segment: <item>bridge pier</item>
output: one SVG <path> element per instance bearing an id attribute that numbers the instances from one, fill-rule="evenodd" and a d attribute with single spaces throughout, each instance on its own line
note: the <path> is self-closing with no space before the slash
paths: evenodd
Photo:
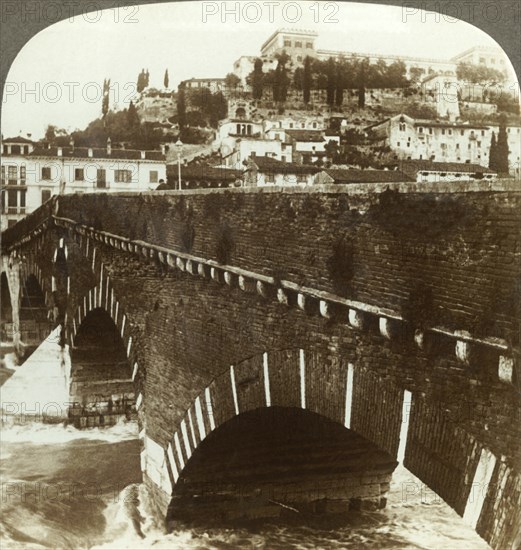
<path id="1" fill-rule="evenodd" d="M 20 291 L 21 287 L 20 274 L 20 261 L 16 258 L 12 256 L 2 255 L 2 264 L 1 271 L 6 273 L 8 284 L 11 305 L 12 337 L 13 345 L 17 354 L 21 356 L 22 352 L 20 334 Z"/>

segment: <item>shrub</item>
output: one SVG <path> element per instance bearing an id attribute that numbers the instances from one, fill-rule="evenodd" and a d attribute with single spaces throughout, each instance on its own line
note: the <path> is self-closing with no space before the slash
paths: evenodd
<path id="1" fill-rule="evenodd" d="M 330 278 L 332 280 L 335 291 L 342 295 L 346 295 L 351 289 L 352 278 L 354 273 L 353 264 L 354 251 L 352 242 L 348 237 L 344 236 L 337 239 L 332 246 L 332 252 L 327 262 L 327 267 Z"/>
<path id="2" fill-rule="evenodd" d="M 216 248 L 215 253 L 217 261 L 221 264 L 227 264 L 230 262 L 233 252 L 235 248 L 235 243 L 232 232 L 231 228 L 227 225 L 222 225 L 219 229 L 216 241 Z"/>

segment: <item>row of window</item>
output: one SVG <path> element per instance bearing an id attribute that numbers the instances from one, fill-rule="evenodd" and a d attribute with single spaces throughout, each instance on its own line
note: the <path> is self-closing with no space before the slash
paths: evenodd
<path id="1" fill-rule="evenodd" d="M 30 146 L 28 145 L 17 145 L 3 144 L 3 154 L 7 154 L 20 155 L 29 154 L 30 152 Z"/>
<path id="2" fill-rule="evenodd" d="M 446 143 L 440 143 L 440 148 L 445 151 L 448 147 Z M 406 143 L 406 146 L 409 147 L 411 146 L 411 142 L 410 137 L 409 139 Z M 481 148 L 481 141 L 476 141 L 477 148 Z M 455 145 L 455 149 L 458 150 L 460 149 L 460 145 L 461 144 L 457 143 Z M 401 146 L 401 142 L 397 140 L 396 144 L 399 148 Z M 467 147 L 469 151 L 472 147 L 470 142 Z"/>
<path id="3" fill-rule="evenodd" d="M 8 189 L 10 190 L 3 190 L 1 193 L 1 205 L 2 213 L 24 213 L 21 209 L 25 209 L 26 205 L 26 190 Z"/>
<path id="4" fill-rule="evenodd" d="M 479 63 L 484 64 L 486 64 L 486 58 L 482 57 L 479 58 Z M 490 62 L 491 64 L 495 64 L 496 62 L 497 61 L 493 58 L 490 58 Z M 499 63 L 503 65 L 505 60 L 501 59 L 500 58 Z"/>
<path id="5" fill-rule="evenodd" d="M 1 168 L 1 185 L 26 185 L 26 169 L 25 165 L 20 165 L 20 173 L 18 179 L 18 166 L 14 165 L 7 166 L 7 178 L 6 175 L 6 166 L 2 165 Z"/>
<path id="6" fill-rule="evenodd" d="M 1 185 L 26 185 L 26 165 L 20 165 L 19 175 L 17 165 L 8 165 L 6 170 L 6 165 L 1 165 Z M 132 170 L 118 169 L 114 171 L 114 181 L 118 183 L 128 183 L 132 182 Z M 48 181 L 52 179 L 51 167 L 41 167 L 41 180 Z M 74 181 L 85 181 L 85 169 L 77 167 L 74 171 Z M 96 182 L 106 182 L 106 169 L 97 169 L 97 173 Z M 149 173 L 149 183 L 158 183 L 159 179 L 159 174 L 157 170 L 151 170 Z"/>
<path id="7" fill-rule="evenodd" d="M 265 182 L 268 183 L 275 183 L 275 174 L 273 173 L 266 173 L 265 176 Z M 296 178 L 297 183 L 307 183 L 307 175 L 305 174 L 298 174 L 297 173 Z M 292 175 L 285 175 L 284 178 L 287 182 L 288 179 L 292 179 Z"/>
<path id="8" fill-rule="evenodd" d="M 425 129 L 431 136 L 433 133 L 433 128 L 427 127 L 418 127 L 418 133 L 423 134 Z M 441 135 L 453 135 L 453 130 L 449 128 L 441 128 Z M 399 131 L 406 131 L 407 127 L 405 123 L 399 123 Z M 476 137 L 476 131 L 470 129 L 470 137 Z M 460 135 L 463 136 L 465 135 L 465 129 L 460 129 Z M 481 136 L 485 136 L 485 129 L 480 131 Z M 507 133 L 513 133 L 511 128 L 507 128 Z M 521 129 L 517 128 L 517 134 L 521 133 Z"/>
<path id="9" fill-rule="evenodd" d="M 299 41 L 295 41 L 293 44 L 293 47 L 298 48 L 303 48 L 303 42 Z M 292 47 L 292 43 L 291 40 L 285 39 L 284 42 L 284 47 Z M 313 43 L 311 42 L 306 42 L 305 44 L 305 48 L 308 49 L 313 49 Z"/>

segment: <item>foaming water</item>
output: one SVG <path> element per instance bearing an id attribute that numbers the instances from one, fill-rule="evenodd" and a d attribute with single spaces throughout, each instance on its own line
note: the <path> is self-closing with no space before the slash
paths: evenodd
<path id="1" fill-rule="evenodd" d="M 56 444 L 70 442 L 80 440 L 85 440 L 109 442 L 118 442 L 136 439 L 138 435 L 138 429 L 137 422 L 121 419 L 119 422 L 112 426 L 104 428 L 96 427 L 79 430 L 71 425 L 30 422 L 22 424 L 17 424 L 17 419 L 13 417 L 7 417 L 4 421 L 1 438 L 4 443 Z"/>
<path id="2" fill-rule="evenodd" d="M 369 513 L 351 513 L 342 524 L 315 519 L 305 526 L 285 523 L 248 524 L 241 527 L 208 529 L 178 525 L 174 532 L 166 535 L 152 514 L 152 503 L 146 488 L 141 482 L 138 430 L 135 422 L 122 421 L 113 427 L 78 430 L 71 426 L 38 424 L 8 425 L 2 431 L 0 470 L 2 485 L 0 532 L 2 550 L 55 548 L 64 549 L 169 549 L 174 550 L 257 549 L 284 550 L 364 548 L 437 550 L 441 548 L 468 550 L 479 550 L 490 548 L 445 503 L 401 466 L 396 470 L 385 511 Z"/>
<path id="3" fill-rule="evenodd" d="M 298 550 L 362 548 L 437 550 L 441 548 L 468 550 L 483 550 L 490 547 L 471 529 L 463 524 L 461 518 L 433 493 L 426 490 L 419 480 L 402 467 L 398 467 L 392 486 L 387 509 L 381 512 L 351 514 L 342 525 L 331 523 L 326 520 L 312 520 L 311 524 L 304 526 L 276 523 L 267 523 L 236 528 L 207 529 L 181 526 L 171 534 L 165 534 L 152 520 L 150 498 L 144 485 L 133 485 L 121 493 L 119 501 L 110 505 L 105 512 L 108 524 L 112 525 L 111 541 L 94 547 L 99 550 L 134 549 L 209 550 L 218 549 L 293 549 Z"/>

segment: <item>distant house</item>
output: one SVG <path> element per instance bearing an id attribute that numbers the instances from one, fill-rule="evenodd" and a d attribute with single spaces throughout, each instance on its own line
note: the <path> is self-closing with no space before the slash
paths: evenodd
<path id="1" fill-rule="evenodd" d="M 324 136 L 324 132 L 320 130 L 287 129 L 285 132 L 292 144 L 293 152 L 293 160 L 297 162 L 308 163 L 314 162 L 323 158 L 326 154 L 325 146 L 327 142 Z"/>
<path id="2" fill-rule="evenodd" d="M 202 163 L 181 166 L 181 185 L 182 189 L 212 188 L 239 187 L 242 185 L 243 174 L 242 170 L 238 170 L 222 167 L 217 167 Z M 169 164 L 167 167 L 167 183 L 159 186 L 156 190 L 164 190 L 179 189 L 178 168 L 177 164 Z"/>
<path id="3" fill-rule="evenodd" d="M 421 83 L 421 89 L 425 100 L 429 102 L 428 104 L 436 109 L 438 116 L 442 117 L 446 117 L 451 121 L 456 120 L 460 115 L 458 93 L 460 89 L 457 77 L 453 74 L 446 75 L 444 74 L 433 74 L 426 77 Z"/>
<path id="4" fill-rule="evenodd" d="M 263 132 L 263 123 L 243 117 L 241 118 L 231 118 L 220 121 L 219 124 L 218 135 L 221 140 L 229 136 L 239 137 L 244 136 L 248 136 L 261 137 Z"/>
<path id="5" fill-rule="evenodd" d="M 121 149 L 113 149 L 109 139 L 105 148 L 75 147 L 73 141 L 68 147 L 45 147 L 24 138 L 2 140 L 1 174 L 2 194 L 2 213 L 1 222 L 2 228 L 12 225 L 36 209 L 53 195 L 62 194 L 92 192 L 113 192 L 124 191 L 139 192 L 153 190 L 166 179 L 166 156 L 160 151 Z"/>
<path id="6" fill-rule="evenodd" d="M 397 159 L 410 160 L 424 160 L 440 162 L 477 164 L 478 165 L 488 165 L 491 141 L 493 132 L 498 137 L 499 127 L 465 122 L 456 122 L 414 119 L 406 115 L 400 114 L 368 127 L 365 130 L 371 130 L 377 140 L 377 145 L 390 147 Z M 511 172 L 516 178 L 520 178 L 521 126 L 508 126 L 506 130 L 509 150 L 509 164 Z"/>
<path id="7" fill-rule="evenodd" d="M 250 158 L 247 162 L 246 170 L 244 174 L 244 182 L 245 186 L 299 186 L 314 185 L 315 177 L 320 170 L 317 166 L 313 166 L 301 164 L 282 162 L 272 158 L 255 156 Z"/>
<path id="8" fill-rule="evenodd" d="M 229 136 L 222 139 L 219 151 L 222 158 L 222 164 L 230 168 L 243 169 L 246 162 L 250 156 L 265 157 L 281 160 L 283 153 L 283 145 L 280 140 L 272 139 L 265 139 L 261 137 L 244 135 L 240 136 Z"/>
<path id="9" fill-rule="evenodd" d="M 410 182 L 415 181 L 412 177 L 401 171 L 393 170 L 373 170 L 369 169 L 365 170 L 353 169 L 326 169 L 320 171 L 315 178 L 315 184 L 346 184 L 369 183 L 389 183 Z"/>
<path id="10" fill-rule="evenodd" d="M 465 181 L 485 179 L 490 180 L 497 178 L 497 173 L 493 170 L 478 164 L 447 162 L 436 162 L 424 160 L 404 160 L 398 162 L 397 168 L 418 182 Z"/>
<path id="11" fill-rule="evenodd" d="M 208 89 L 212 92 L 217 92 L 225 90 L 225 78 L 192 78 L 182 82 L 181 85 L 184 85 L 185 89 L 200 89 L 204 88 Z"/>

